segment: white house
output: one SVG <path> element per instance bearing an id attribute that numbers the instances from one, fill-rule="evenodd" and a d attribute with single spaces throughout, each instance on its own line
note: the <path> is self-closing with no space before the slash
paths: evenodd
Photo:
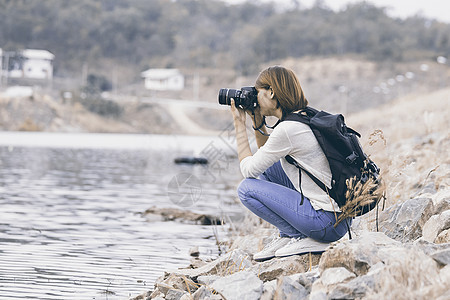
<path id="1" fill-rule="evenodd" d="M 53 78 L 53 61 L 55 56 L 50 52 L 46 50 L 27 49 L 19 52 L 14 56 L 9 58 L 9 72 L 8 77 L 13 78 L 23 78 L 40 79 L 44 79 L 48 80 Z"/>
<path id="2" fill-rule="evenodd" d="M 145 89 L 164 91 L 169 90 L 180 90 L 184 89 L 184 75 L 177 69 L 149 69 L 141 73 L 141 75 L 145 80 Z"/>

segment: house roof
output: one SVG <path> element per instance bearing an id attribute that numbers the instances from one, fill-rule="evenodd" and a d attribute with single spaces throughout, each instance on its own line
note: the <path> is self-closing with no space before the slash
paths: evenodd
<path id="1" fill-rule="evenodd" d="M 181 72 L 177 69 L 149 69 L 141 73 L 141 76 L 145 78 L 160 79 L 162 79 L 177 75 L 181 75 Z"/>
<path id="2" fill-rule="evenodd" d="M 40 59 L 53 60 L 55 56 L 50 52 L 46 50 L 28 49 L 22 51 L 22 55 L 28 58 L 36 59 Z"/>

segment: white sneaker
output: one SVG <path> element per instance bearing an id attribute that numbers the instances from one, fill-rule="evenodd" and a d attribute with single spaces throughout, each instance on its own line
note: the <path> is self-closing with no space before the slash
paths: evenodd
<path id="1" fill-rule="evenodd" d="M 292 238 L 290 242 L 285 246 L 276 251 L 275 254 L 276 257 L 283 257 L 287 256 L 303 254 L 312 252 L 313 253 L 319 253 L 324 252 L 330 243 L 319 242 L 311 238 L 307 237 L 308 238 Z"/>
<path id="2" fill-rule="evenodd" d="M 275 252 L 281 248 L 285 246 L 290 242 L 291 238 L 287 237 L 278 237 L 280 236 L 276 237 L 270 242 L 259 252 L 255 254 L 254 253 L 253 259 L 256 261 L 262 261 L 270 259 L 274 257 L 275 257 Z"/>

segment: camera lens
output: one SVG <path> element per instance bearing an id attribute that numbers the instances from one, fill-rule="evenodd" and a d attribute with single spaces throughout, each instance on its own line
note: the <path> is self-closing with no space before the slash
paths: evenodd
<path id="1" fill-rule="evenodd" d="M 233 89 L 224 88 L 220 89 L 218 97 L 219 104 L 224 105 L 231 105 L 231 98 L 234 98 L 235 101 L 239 101 L 239 99 L 241 91 L 239 90 Z"/>
<path id="2" fill-rule="evenodd" d="M 219 104 L 224 105 L 229 105 L 231 104 L 227 102 L 227 96 L 229 89 L 225 88 L 221 88 L 223 89 L 220 89 L 218 97 Z"/>

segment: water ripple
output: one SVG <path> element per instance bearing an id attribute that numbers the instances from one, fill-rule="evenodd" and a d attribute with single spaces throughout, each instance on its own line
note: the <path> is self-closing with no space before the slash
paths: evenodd
<path id="1" fill-rule="evenodd" d="M 178 166 L 171 163 L 177 153 L 161 153 L 148 149 L 144 150 L 17 148 L 0 147 L 0 205 L 1 209 L 0 232 L 0 299 L 28 298 L 39 299 L 122 299 L 139 294 L 152 288 L 154 282 L 165 270 L 187 265 L 189 261 L 188 250 L 194 245 L 198 246 L 203 256 L 217 256 L 212 227 L 171 222 L 148 222 L 139 213 L 152 206 L 177 207 L 167 198 L 167 186 L 171 178 L 180 172 L 192 172 L 202 182 L 202 197 L 189 209 L 198 212 L 227 215 L 238 218 L 242 209 L 236 202 L 235 185 L 239 178 L 237 165 L 232 165 L 213 182 L 202 166 Z M 225 237 L 227 228 L 219 227 L 220 234 Z"/>

